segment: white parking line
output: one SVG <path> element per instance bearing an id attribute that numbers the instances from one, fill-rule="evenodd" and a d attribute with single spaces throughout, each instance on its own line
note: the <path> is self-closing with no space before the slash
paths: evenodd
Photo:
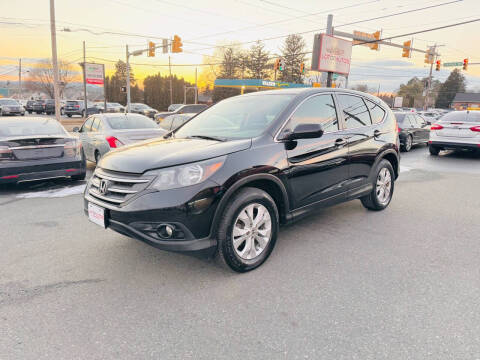
<path id="1" fill-rule="evenodd" d="M 53 198 L 64 197 L 73 195 L 82 194 L 84 191 L 86 184 L 82 184 L 76 186 L 60 188 L 61 189 L 53 189 L 45 191 L 31 192 L 17 195 L 17 198 Z"/>

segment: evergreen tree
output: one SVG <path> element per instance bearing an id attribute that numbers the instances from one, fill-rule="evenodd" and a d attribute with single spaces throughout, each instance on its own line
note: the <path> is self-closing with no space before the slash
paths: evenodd
<path id="1" fill-rule="evenodd" d="M 262 41 L 257 41 L 251 48 L 248 54 L 248 58 L 247 67 L 249 71 L 252 78 L 257 79 L 264 79 L 268 77 L 269 69 L 269 52 L 264 49 L 264 45 Z"/>
<path id="2" fill-rule="evenodd" d="M 301 83 L 303 82 L 303 75 L 300 70 L 300 66 L 302 62 L 305 62 L 306 56 L 306 44 L 304 40 L 301 36 L 296 34 L 292 34 L 287 37 L 281 50 L 285 66 L 284 70 L 280 72 L 280 76 L 279 77 L 281 81 Z"/>
<path id="3" fill-rule="evenodd" d="M 436 108 L 448 108 L 451 104 L 456 94 L 456 93 L 460 93 L 465 92 L 466 86 L 466 81 L 464 75 L 458 69 L 454 69 L 450 74 L 446 81 L 440 86 L 438 95 L 435 104 Z"/>

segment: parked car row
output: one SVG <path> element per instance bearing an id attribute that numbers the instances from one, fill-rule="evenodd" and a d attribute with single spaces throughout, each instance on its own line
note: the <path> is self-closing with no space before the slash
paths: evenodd
<path id="1" fill-rule="evenodd" d="M 0 98 L 0 116 L 9 115 L 25 115 L 25 108 L 15 100 L 14 99 L 4 98 Z"/>

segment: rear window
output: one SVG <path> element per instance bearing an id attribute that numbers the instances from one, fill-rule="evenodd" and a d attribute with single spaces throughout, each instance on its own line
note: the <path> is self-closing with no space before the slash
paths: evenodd
<path id="1" fill-rule="evenodd" d="M 77 105 L 78 103 L 78 101 L 67 101 L 66 104 L 69 105 Z"/>
<path id="2" fill-rule="evenodd" d="M 53 100 L 46 100 L 46 103 L 50 104 L 54 104 L 56 102 Z"/>
<path id="3" fill-rule="evenodd" d="M 151 119 L 141 115 L 137 116 L 133 115 L 120 115 L 113 117 L 107 117 L 106 119 L 109 125 L 113 129 L 119 130 L 126 129 L 135 129 L 154 128 L 158 128 L 158 125 Z"/>
<path id="4" fill-rule="evenodd" d="M 196 113 L 201 111 L 207 107 L 206 105 L 188 105 L 183 107 L 179 110 L 182 111 L 184 113 Z"/>
<path id="5" fill-rule="evenodd" d="M 4 120 L 0 121 L 0 137 L 13 137 L 20 136 L 43 135 L 67 135 L 63 127 L 55 120 L 46 118 L 41 120 L 33 119 L 24 119 Z"/>
<path id="6" fill-rule="evenodd" d="M 459 112 L 451 112 L 446 114 L 441 117 L 441 121 L 444 122 L 480 122 L 480 111 L 463 111 Z"/>

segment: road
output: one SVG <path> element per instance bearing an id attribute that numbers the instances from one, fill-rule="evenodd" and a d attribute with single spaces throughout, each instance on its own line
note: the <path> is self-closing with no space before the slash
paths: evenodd
<path id="1" fill-rule="evenodd" d="M 83 214 L 81 194 L 64 196 L 65 181 L 5 189 L 0 194 L 0 226 L 2 230 L 0 262 L 0 359 L 393 359 L 480 359 L 480 241 L 479 209 L 480 157 L 466 154 L 446 153 L 438 157 L 430 157 L 424 145 L 402 155 L 402 170 L 391 205 L 383 212 L 368 212 L 356 201 L 336 206 L 282 229 L 273 255 L 261 268 L 246 274 L 233 274 L 218 266 L 214 261 L 161 251 L 90 223 Z M 82 188 L 82 183 L 75 183 L 69 189 Z"/>

